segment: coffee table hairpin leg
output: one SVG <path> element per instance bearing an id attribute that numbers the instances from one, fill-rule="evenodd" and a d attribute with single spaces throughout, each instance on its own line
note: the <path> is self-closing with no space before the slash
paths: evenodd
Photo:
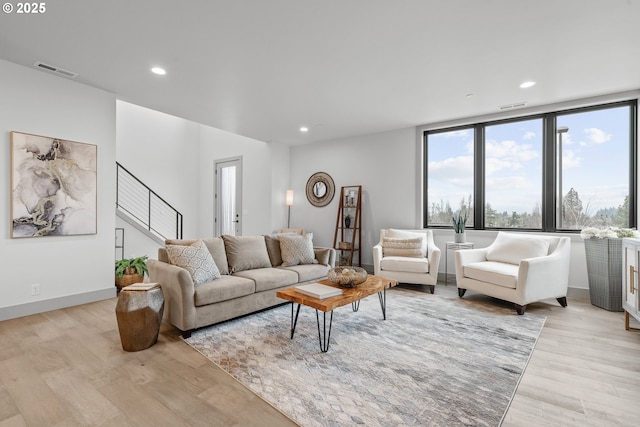
<path id="1" fill-rule="evenodd" d="M 322 353 L 326 353 L 328 351 L 329 347 L 331 331 L 332 322 L 333 314 L 333 310 L 331 313 L 329 323 L 329 328 L 327 332 L 326 317 L 327 313 L 323 311 L 323 329 L 321 334 L 320 325 L 318 310 L 316 310 L 317 324 L 318 328 L 318 332 L 320 347 Z"/>
<path id="2" fill-rule="evenodd" d="M 382 292 L 378 292 L 379 299 L 383 315 L 383 320 L 386 320 L 386 288 L 384 288 Z"/>
<path id="3" fill-rule="evenodd" d="M 294 307 L 295 302 L 291 302 L 291 329 L 290 338 L 293 339 L 296 326 L 300 309 L 300 304 L 298 304 L 297 310 L 295 316 L 295 321 L 294 318 L 294 313 L 293 315 Z"/>

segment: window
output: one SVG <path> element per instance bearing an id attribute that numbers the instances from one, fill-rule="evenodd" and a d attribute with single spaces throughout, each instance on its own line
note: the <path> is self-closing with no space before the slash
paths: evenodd
<path id="1" fill-rule="evenodd" d="M 474 128 L 462 129 L 430 134 L 428 135 L 427 168 L 428 196 L 427 223 L 440 226 L 451 226 L 453 213 L 461 209 L 466 210 L 468 215 L 467 226 L 472 226 L 473 222 L 474 163 Z"/>
<path id="2" fill-rule="evenodd" d="M 462 128 L 443 129 L 424 132 L 425 172 L 425 227 L 451 227 L 451 215 L 459 209 L 467 209 L 469 213 L 468 227 L 479 229 L 521 229 L 551 231 L 576 231 L 588 226 L 606 226 L 633 227 L 637 226 L 636 211 L 636 143 L 637 101 L 617 103 L 478 124 Z"/>
<path id="3" fill-rule="evenodd" d="M 485 127 L 485 173 L 484 177 L 485 187 L 485 197 L 484 222 L 486 228 L 518 228 L 541 229 L 542 225 L 542 138 L 543 132 L 542 119 L 529 120 L 489 125 Z"/>
<path id="4" fill-rule="evenodd" d="M 630 190 L 629 186 L 630 109 L 629 105 L 615 108 L 601 109 L 557 116 L 557 151 L 559 155 L 557 190 L 562 197 L 558 197 L 557 229 L 580 230 L 587 226 L 608 226 L 629 227 L 629 200 Z"/>

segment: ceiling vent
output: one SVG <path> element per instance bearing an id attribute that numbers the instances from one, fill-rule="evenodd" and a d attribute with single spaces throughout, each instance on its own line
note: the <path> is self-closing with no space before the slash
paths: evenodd
<path id="1" fill-rule="evenodd" d="M 33 65 L 37 68 L 43 70 L 69 78 L 77 78 L 78 74 L 58 67 L 51 65 L 38 61 Z"/>
<path id="2" fill-rule="evenodd" d="M 508 104 L 501 106 L 499 106 L 499 110 L 507 110 L 517 108 L 521 108 L 525 106 L 526 104 L 526 102 L 518 102 L 516 103 Z"/>

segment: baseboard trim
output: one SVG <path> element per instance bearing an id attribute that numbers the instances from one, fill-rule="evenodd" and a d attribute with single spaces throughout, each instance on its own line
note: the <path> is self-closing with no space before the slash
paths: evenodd
<path id="1" fill-rule="evenodd" d="M 114 285 L 113 287 L 105 289 L 50 299 L 37 301 L 29 303 L 0 308 L 0 321 L 7 320 L 50 311 L 104 300 L 112 298 L 116 296 L 116 289 Z"/>
<path id="2" fill-rule="evenodd" d="M 573 298 L 586 299 L 590 299 L 590 296 L 589 289 L 581 288 L 575 288 L 569 287 L 567 292 L 567 296 Z"/>

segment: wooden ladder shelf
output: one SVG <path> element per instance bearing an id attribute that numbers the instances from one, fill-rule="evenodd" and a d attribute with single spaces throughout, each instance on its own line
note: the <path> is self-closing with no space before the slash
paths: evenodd
<path id="1" fill-rule="evenodd" d="M 361 266 L 361 257 L 360 253 L 361 247 L 362 185 L 357 185 L 353 186 L 341 186 L 340 201 L 337 215 L 333 246 L 338 252 L 337 266 L 348 265 L 353 265 L 354 259 L 354 254 L 357 255 L 358 266 Z"/>

